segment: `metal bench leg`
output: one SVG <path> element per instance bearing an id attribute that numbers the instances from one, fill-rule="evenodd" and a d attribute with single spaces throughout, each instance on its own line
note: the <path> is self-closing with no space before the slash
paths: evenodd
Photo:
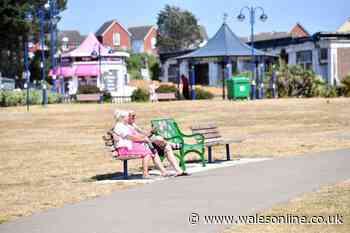
<path id="1" fill-rule="evenodd" d="M 226 151 L 227 161 L 230 161 L 231 160 L 230 153 L 230 149 L 229 144 L 226 144 Z"/>
<path id="2" fill-rule="evenodd" d="M 212 163 L 212 147 L 210 146 L 208 146 L 208 163 Z"/>
<path id="3" fill-rule="evenodd" d="M 128 161 L 127 160 L 123 160 L 123 178 L 126 179 L 128 178 Z"/>

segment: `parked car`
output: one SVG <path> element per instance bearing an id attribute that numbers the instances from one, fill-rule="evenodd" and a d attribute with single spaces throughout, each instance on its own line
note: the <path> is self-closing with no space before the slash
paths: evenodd
<path id="1" fill-rule="evenodd" d="M 15 88 L 15 80 L 7 78 L 1 77 L 0 78 L 0 90 L 14 90 Z"/>

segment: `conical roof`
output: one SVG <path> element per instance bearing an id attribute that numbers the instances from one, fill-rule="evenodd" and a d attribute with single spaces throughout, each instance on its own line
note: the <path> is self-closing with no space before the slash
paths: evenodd
<path id="1" fill-rule="evenodd" d="M 239 39 L 232 31 L 226 23 L 223 23 L 217 33 L 208 41 L 206 45 L 193 52 L 177 58 L 180 58 L 178 59 L 194 58 L 217 57 L 240 56 L 251 56 L 252 52 L 252 47 L 246 44 Z M 255 56 L 274 56 L 264 52 L 260 50 L 254 49 Z"/>
<path id="2" fill-rule="evenodd" d="M 91 56 L 94 50 L 97 53 L 100 51 L 101 56 L 128 56 L 128 53 L 122 52 L 117 52 L 111 53 L 109 49 L 103 46 L 97 39 L 93 33 L 90 33 L 86 38 L 80 45 L 80 46 L 73 50 L 67 53 L 62 55 L 62 57 L 80 57 Z"/>

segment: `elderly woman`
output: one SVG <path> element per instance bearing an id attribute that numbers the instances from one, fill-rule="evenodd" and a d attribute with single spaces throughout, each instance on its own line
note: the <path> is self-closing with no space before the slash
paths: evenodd
<path id="1" fill-rule="evenodd" d="M 171 165 L 175 170 L 176 172 L 175 176 L 184 176 L 189 175 L 188 173 L 184 172 L 180 166 L 179 166 L 173 151 L 173 147 L 178 149 L 179 145 L 170 143 L 164 140 L 162 137 L 158 136 L 152 136 L 149 140 L 148 138 L 148 143 L 150 143 L 150 147 L 154 147 L 153 151 L 155 151 L 154 153 L 158 154 L 165 155 Z M 130 110 L 129 115 L 129 125 L 137 132 L 147 138 L 151 136 L 152 132 L 147 133 L 142 130 L 135 124 L 136 116 L 135 112 Z"/>
<path id="2" fill-rule="evenodd" d="M 148 137 L 137 132 L 134 128 L 129 125 L 129 111 L 123 111 L 117 110 L 115 113 L 116 125 L 115 123 L 114 132 L 120 137 L 117 144 L 117 148 L 119 156 L 124 157 L 122 156 L 140 155 L 143 159 L 143 178 L 149 178 L 149 170 L 148 168 L 149 160 L 152 159 L 157 167 L 158 167 L 160 171 L 162 176 L 169 176 L 166 170 L 162 164 L 158 155 L 153 153 L 147 145 L 149 141 Z"/>

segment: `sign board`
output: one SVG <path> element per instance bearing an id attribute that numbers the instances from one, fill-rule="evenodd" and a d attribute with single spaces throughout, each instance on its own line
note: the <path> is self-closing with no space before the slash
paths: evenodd
<path id="1" fill-rule="evenodd" d="M 144 80 L 150 80 L 150 75 L 148 69 L 141 69 L 141 76 L 142 76 Z"/>

